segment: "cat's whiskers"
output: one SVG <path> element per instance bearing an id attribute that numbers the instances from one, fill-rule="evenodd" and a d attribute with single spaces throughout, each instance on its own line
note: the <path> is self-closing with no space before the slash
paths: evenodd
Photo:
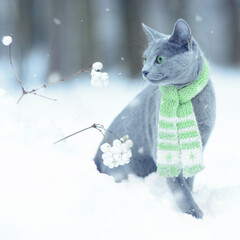
<path id="1" fill-rule="evenodd" d="M 161 80 L 164 76 L 163 74 L 159 73 L 153 73 L 147 76 L 147 78 L 151 80 L 157 81 Z"/>

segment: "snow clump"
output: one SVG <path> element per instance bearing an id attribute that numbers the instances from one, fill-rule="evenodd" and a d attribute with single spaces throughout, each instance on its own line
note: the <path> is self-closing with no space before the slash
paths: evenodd
<path id="1" fill-rule="evenodd" d="M 109 82 L 109 77 L 108 73 L 104 72 L 101 72 L 102 68 L 103 68 L 103 64 L 100 62 L 95 62 L 92 66 L 91 74 L 92 78 L 91 79 L 91 84 L 93 87 L 97 87 L 108 86 Z"/>
<path id="2" fill-rule="evenodd" d="M 132 153 L 131 148 L 133 147 L 133 143 L 131 139 L 129 139 L 128 135 L 127 135 L 120 139 L 115 139 L 113 142 L 113 146 L 112 146 L 108 143 L 104 143 L 100 148 L 103 153 L 102 156 L 104 166 L 105 165 L 109 167 L 110 168 L 118 167 L 120 165 L 124 165 L 129 163 L 132 156 Z"/>
<path id="3" fill-rule="evenodd" d="M 54 18 L 53 21 L 56 25 L 60 25 L 61 24 L 61 20 L 57 18 Z"/>
<path id="4" fill-rule="evenodd" d="M 2 41 L 3 45 L 8 46 L 12 43 L 12 37 L 10 36 L 4 36 L 2 39 Z"/>

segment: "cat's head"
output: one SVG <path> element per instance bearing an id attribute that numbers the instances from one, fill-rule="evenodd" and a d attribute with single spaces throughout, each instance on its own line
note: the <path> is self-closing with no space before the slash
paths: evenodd
<path id="1" fill-rule="evenodd" d="M 182 87 L 187 85 L 196 79 L 200 69 L 203 64 L 203 57 L 201 51 L 191 35 L 191 30 L 185 20 L 179 19 L 175 24 L 174 29 L 172 35 L 166 35 L 159 32 L 143 24 L 143 29 L 147 36 L 149 43 L 149 45 L 143 55 L 144 63 L 142 70 L 143 77 L 153 84 L 156 84 L 161 86 L 172 85 Z"/>

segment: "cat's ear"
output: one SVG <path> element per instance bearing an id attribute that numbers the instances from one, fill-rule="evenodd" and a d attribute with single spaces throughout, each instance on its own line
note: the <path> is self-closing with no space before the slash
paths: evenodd
<path id="1" fill-rule="evenodd" d="M 190 50 L 192 47 L 192 41 L 191 30 L 188 24 L 183 19 L 179 19 L 175 24 L 173 32 L 171 36 L 170 37 L 169 41 L 177 44 L 181 46 L 183 46 L 188 50 Z"/>
<path id="2" fill-rule="evenodd" d="M 165 36 L 165 35 L 160 33 L 157 31 L 151 28 L 143 23 L 142 22 L 142 26 L 145 33 L 149 42 L 156 40 L 160 38 L 166 37 Z"/>

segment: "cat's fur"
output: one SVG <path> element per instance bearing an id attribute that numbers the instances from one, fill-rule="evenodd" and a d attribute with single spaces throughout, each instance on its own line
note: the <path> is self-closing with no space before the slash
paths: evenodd
<path id="1" fill-rule="evenodd" d="M 144 54 L 146 60 L 142 69 L 143 77 L 152 83 L 136 96 L 133 100 L 114 120 L 110 126 L 109 129 L 119 136 L 129 135 L 134 143 L 132 150 L 133 155 L 129 164 L 111 169 L 104 165 L 101 156 L 103 152 L 99 149 L 95 158 L 95 162 L 99 171 L 113 176 L 118 181 L 128 177 L 126 176 L 131 173 L 144 177 L 151 173 L 156 171 L 157 153 L 157 138 L 159 113 L 161 94 L 159 90 L 159 86 L 166 85 L 174 85 L 180 88 L 186 86 L 197 78 L 203 66 L 204 57 L 199 47 L 191 35 L 191 31 L 187 23 L 180 18 L 175 24 L 173 32 L 171 36 L 165 35 L 158 32 L 143 24 L 143 28 L 149 40 L 149 45 Z M 207 85 L 192 101 L 193 106 L 202 140 L 203 148 L 205 147 L 214 125 L 215 119 L 215 98 L 212 84 L 210 80 Z M 185 179 L 181 174 L 175 178 L 167 178 L 167 182 L 173 194 L 178 205 L 182 212 L 190 214 L 197 218 L 202 218 L 203 213 L 195 202 L 192 196 L 193 178 Z M 164 56 L 165 60 L 162 64 L 156 64 L 156 58 L 158 55 Z M 110 141 L 114 139 L 109 135 Z"/>

